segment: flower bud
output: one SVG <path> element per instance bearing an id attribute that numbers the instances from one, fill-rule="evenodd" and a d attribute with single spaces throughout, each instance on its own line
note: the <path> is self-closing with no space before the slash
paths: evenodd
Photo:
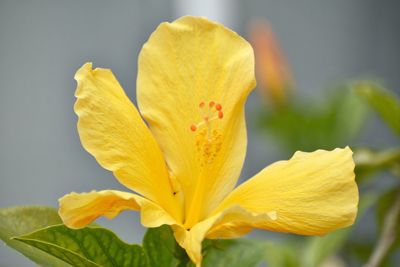
<path id="1" fill-rule="evenodd" d="M 251 24 L 250 29 L 250 41 L 254 48 L 256 72 L 258 87 L 264 97 L 276 107 L 281 107 L 287 103 L 289 94 L 293 86 L 293 83 L 289 67 L 285 58 L 281 51 L 281 49 L 277 39 L 274 34 L 269 24 L 265 21 L 258 21 Z"/>

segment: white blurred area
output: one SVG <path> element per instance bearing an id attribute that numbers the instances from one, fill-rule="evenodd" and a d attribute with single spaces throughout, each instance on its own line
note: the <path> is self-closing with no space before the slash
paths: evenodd
<path id="1" fill-rule="evenodd" d="M 213 0 L 174 0 L 174 14 L 176 18 L 186 15 L 204 16 L 208 18 L 219 22 L 231 28 L 236 28 L 238 23 L 237 8 L 237 0 L 221 0 L 217 1 Z"/>

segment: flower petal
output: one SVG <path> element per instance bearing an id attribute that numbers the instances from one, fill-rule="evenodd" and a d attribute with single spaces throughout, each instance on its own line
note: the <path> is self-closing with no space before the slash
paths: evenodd
<path id="1" fill-rule="evenodd" d="M 268 212 L 261 214 L 252 213 L 239 206 L 231 206 L 221 212 L 194 225 L 191 229 L 187 230 L 179 226 L 173 225 L 174 234 L 177 241 L 186 251 L 188 255 L 197 266 L 201 266 L 202 255 L 201 250 L 202 241 L 206 238 L 214 238 L 213 232 L 218 230 L 221 225 L 225 227 L 230 224 L 240 223 L 244 221 L 263 222 L 271 221 L 276 219 L 276 215 L 275 212 Z M 245 226 L 242 229 L 241 235 L 246 233 L 252 228 Z M 229 238 L 233 236 L 228 234 L 228 230 L 225 229 L 226 236 L 217 236 L 220 237 Z M 237 236 L 238 228 L 233 235 Z"/>
<path id="2" fill-rule="evenodd" d="M 66 195 L 59 200 L 60 207 L 59 214 L 65 225 L 71 228 L 80 228 L 84 227 L 101 216 L 105 216 L 110 219 L 111 219 L 118 215 L 123 210 L 141 210 L 141 220 L 143 225 L 147 227 L 157 227 L 164 224 L 173 224 L 177 222 L 164 210 L 156 204 L 146 199 L 135 194 L 113 190 L 104 190 L 98 192 L 94 191 L 87 193 L 83 193 L 79 194 L 75 193 L 71 193 Z"/>
<path id="3" fill-rule="evenodd" d="M 222 25 L 203 18 L 186 16 L 171 23 L 162 23 L 151 36 L 139 55 L 137 90 L 137 97 L 140 110 L 161 147 L 169 167 L 182 186 L 185 201 L 187 218 L 186 224 L 190 226 L 205 217 L 235 186 L 243 164 L 247 142 L 243 107 L 246 98 L 255 85 L 254 72 L 254 59 L 252 47 L 242 38 Z"/>
<path id="4" fill-rule="evenodd" d="M 98 68 L 92 71 L 92 63 L 86 63 L 77 71 L 75 78 L 78 83 L 77 89 L 75 94 L 77 98 L 74 108 L 79 118 L 78 129 L 82 144 L 87 151 L 94 156 L 101 166 L 108 170 L 112 171 L 119 181 L 127 187 L 160 204 L 177 219 L 181 211 L 175 199 L 172 185 L 168 177 L 168 172 L 161 152 L 158 145 L 136 109 L 124 92 L 120 85 L 110 70 Z"/>
<path id="5" fill-rule="evenodd" d="M 323 235 L 334 230 L 351 225 L 354 221 L 357 213 L 358 197 L 358 190 L 355 182 L 354 163 L 351 151 L 348 147 L 331 151 L 318 150 L 311 153 L 297 152 L 290 160 L 277 162 L 269 166 L 233 191 L 214 212 L 217 213 L 232 205 L 239 205 L 252 213 L 263 213 L 269 211 L 276 211 L 277 219 L 273 221 L 262 222 L 244 221 L 235 225 L 227 225 L 230 231 L 240 230 L 244 225 L 280 232 L 287 232 L 305 235 Z M 220 226 L 220 232 L 214 231 L 213 236 L 224 235 L 225 228 Z"/>

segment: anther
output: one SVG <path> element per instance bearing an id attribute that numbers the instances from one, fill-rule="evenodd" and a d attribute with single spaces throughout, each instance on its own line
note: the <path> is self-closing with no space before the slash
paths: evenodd
<path id="1" fill-rule="evenodd" d="M 214 127 L 211 124 L 212 121 L 223 118 L 222 105 L 219 103 L 214 102 L 216 101 L 208 101 L 210 102 L 201 101 L 198 105 L 200 109 L 200 113 L 202 120 L 199 122 L 192 124 L 189 128 L 192 132 L 196 132 L 197 131 L 204 126 L 207 130 L 209 132 L 210 127 Z M 204 110 L 205 105 L 208 105 L 208 110 Z"/>

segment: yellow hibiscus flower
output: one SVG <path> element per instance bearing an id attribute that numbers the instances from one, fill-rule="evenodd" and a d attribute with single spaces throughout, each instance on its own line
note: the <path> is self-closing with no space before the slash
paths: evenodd
<path id="1" fill-rule="evenodd" d="M 59 213 L 66 226 L 73 228 L 82 228 L 100 216 L 112 218 L 123 210 L 136 210 L 141 212 L 141 223 L 146 227 L 156 227 L 166 224 L 172 227 L 176 239 L 197 266 L 201 265 L 201 242 L 206 238 L 230 238 L 244 235 L 254 228 L 307 235 L 323 235 L 329 232 L 353 224 L 357 212 L 358 192 L 354 177 L 354 164 L 351 151 L 348 147 L 331 151 L 320 150 L 310 153 L 296 152 L 290 160 L 274 163 L 234 189 L 243 165 L 247 144 L 244 111 L 245 100 L 255 86 L 253 49 L 244 39 L 222 25 L 203 18 L 186 16 L 171 23 L 161 23 L 143 47 L 139 56 L 137 86 L 137 98 L 141 115 L 130 101 L 110 70 L 97 68 L 93 70 L 91 63 L 87 63 L 78 70 L 75 77 L 77 83 L 75 111 L 78 116 L 78 130 L 83 146 L 106 169 L 112 171 L 119 182 L 136 193 L 107 190 L 79 194 L 71 193 L 60 199 Z"/>

